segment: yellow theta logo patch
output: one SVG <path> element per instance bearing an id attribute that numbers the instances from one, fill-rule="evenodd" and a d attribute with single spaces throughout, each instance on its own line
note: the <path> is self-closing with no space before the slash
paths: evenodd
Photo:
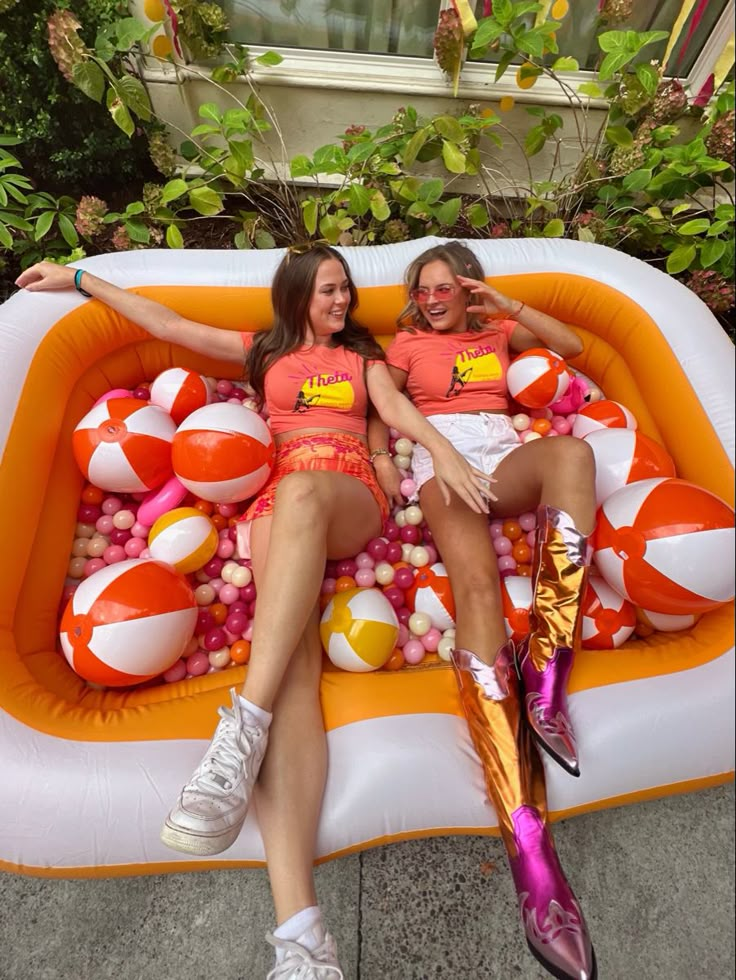
<path id="1" fill-rule="evenodd" d="M 302 410 L 317 406 L 346 411 L 353 406 L 355 399 L 355 394 L 352 384 L 352 375 L 346 372 L 337 372 L 333 374 L 327 373 L 320 373 L 305 380 L 300 389 L 297 400 Z"/>
<path id="2" fill-rule="evenodd" d="M 493 347 L 486 345 L 481 345 L 477 347 L 465 349 L 457 354 L 454 365 L 453 374 L 461 379 L 463 383 L 484 382 L 499 380 L 502 376 L 502 370 L 500 362 Z"/>

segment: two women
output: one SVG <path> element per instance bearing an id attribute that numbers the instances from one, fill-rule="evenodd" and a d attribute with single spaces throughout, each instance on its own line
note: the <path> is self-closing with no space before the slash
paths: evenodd
<path id="1" fill-rule="evenodd" d="M 531 737 L 571 775 L 579 775 L 577 746 L 567 704 L 567 684 L 577 640 L 581 601 L 589 565 L 588 538 L 595 524 L 594 460 L 585 442 L 565 436 L 522 443 L 510 420 L 506 375 L 511 353 L 542 346 L 572 358 L 583 350 L 577 335 L 559 321 L 489 287 L 474 253 L 456 241 L 424 252 L 409 265 L 406 275 L 409 300 L 399 319 L 399 332 L 387 352 L 387 362 L 397 387 L 408 392 L 417 408 L 474 466 L 493 477 L 492 517 L 510 517 L 539 508 L 530 635 L 516 651 L 506 639 L 496 555 L 489 536 L 486 516 L 472 510 L 456 496 L 447 508 L 442 499 L 429 453 L 420 444 L 414 452 L 413 470 L 420 504 L 449 575 L 456 606 L 456 647 L 452 659 L 470 734 L 482 763 L 488 792 L 496 810 L 519 900 L 521 917 L 531 951 L 552 974 L 565 980 L 591 980 L 596 974 L 595 959 L 582 912 L 560 866 L 546 822 L 546 798 L 543 767 Z M 389 499 L 400 500 L 398 473 L 389 456 L 377 452 L 374 465 Z M 369 442 L 373 452 L 387 448 L 388 432 L 380 420 L 370 419 Z"/>
<path id="2" fill-rule="evenodd" d="M 16 283 L 32 291 L 71 288 L 98 299 L 157 338 L 215 358 L 242 364 L 245 356 L 247 378 L 268 408 L 278 456 L 270 481 L 246 513 L 239 539 L 250 551 L 258 595 L 248 675 L 241 695 L 232 692 L 232 706 L 219 708 L 220 720 L 210 745 L 166 819 L 161 836 L 166 845 L 188 853 L 208 855 L 223 851 L 235 841 L 254 796 L 265 846 L 278 926 L 269 940 L 277 954 L 271 979 L 342 980 L 335 944 L 322 922 L 312 878 L 315 843 L 326 772 L 326 741 L 318 694 L 322 654 L 319 636 L 319 595 L 326 559 L 352 557 L 380 532 L 389 508 L 369 463 L 366 442 L 366 417 L 369 398 L 384 421 L 421 441 L 431 453 L 441 494 L 449 501 L 451 491 L 474 512 L 485 513 L 484 481 L 393 385 L 379 345 L 352 319 L 358 296 L 345 261 L 332 248 L 317 246 L 301 254 L 288 252 L 278 269 L 272 285 L 273 328 L 254 337 L 190 321 L 162 305 L 119 288 L 86 272 L 43 262 L 23 272 Z"/>

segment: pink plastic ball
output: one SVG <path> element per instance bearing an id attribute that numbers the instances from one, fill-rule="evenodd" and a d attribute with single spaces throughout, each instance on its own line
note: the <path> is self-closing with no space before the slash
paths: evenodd
<path id="1" fill-rule="evenodd" d="M 117 513 L 122 507 L 122 501 L 120 498 L 113 496 L 109 496 L 103 500 L 101 507 L 104 514 L 113 515 Z"/>
<path id="2" fill-rule="evenodd" d="M 337 577 L 348 576 L 354 578 L 358 567 L 355 561 L 351 559 L 345 559 L 338 562 L 337 569 Z"/>
<path id="3" fill-rule="evenodd" d="M 95 525 L 96 529 L 100 534 L 109 535 L 114 527 L 111 515 L 103 515 L 98 518 Z"/>
<path id="4" fill-rule="evenodd" d="M 236 516 L 238 512 L 239 506 L 237 503 L 219 503 L 216 508 L 218 513 L 225 518 L 230 518 Z"/>
<path id="5" fill-rule="evenodd" d="M 219 589 L 218 596 L 219 601 L 226 605 L 230 605 L 240 598 L 240 589 L 232 584 L 226 583 Z"/>
<path id="6" fill-rule="evenodd" d="M 499 557 L 498 562 L 498 568 L 501 573 L 514 571 L 517 567 L 517 562 L 512 556 L 507 554 Z"/>
<path id="7" fill-rule="evenodd" d="M 321 590 L 321 595 L 332 595 L 335 593 L 336 583 L 336 579 L 332 577 L 327 577 L 323 579 Z"/>
<path id="8" fill-rule="evenodd" d="M 248 603 L 252 603 L 256 598 L 256 587 L 254 581 L 245 586 L 241 587 L 240 592 L 240 596 L 241 600 Z"/>
<path id="9" fill-rule="evenodd" d="M 103 515 L 100 506 L 92 504 L 80 504 L 77 513 L 77 520 L 82 523 L 94 523 Z"/>
<path id="10" fill-rule="evenodd" d="M 393 584 L 384 589 L 384 595 L 394 608 L 398 610 L 404 605 L 405 599 L 403 591 Z"/>
<path id="11" fill-rule="evenodd" d="M 424 659 L 425 653 L 425 649 L 421 641 L 414 639 L 410 639 L 404 646 L 402 650 L 406 663 L 412 665 L 417 665 Z"/>
<path id="12" fill-rule="evenodd" d="M 226 379 L 222 379 L 217 382 L 216 386 L 216 390 L 218 394 L 222 395 L 229 396 L 233 389 L 233 383 Z"/>
<path id="13" fill-rule="evenodd" d="M 425 545 L 433 543 L 433 535 L 430 528 L 424 522 L 421 526 L 421 529 Z"/>
<path id="14" fill-rule="evenodd" d="M 112 545 L 125 545 L 128 540 L 132 539 L 130 532 L 131 531 L 115 528 L 114 527 L 110 533 L 110 540 Z"/>
<path id="15" fill-rule="evenodd" d="M 210 578 L 214 578 L 220 575 L 224 563 L 222 559 L 218 557 L 215 557 L 203 566 L 203 572 Z"/>
<path id="16" fill-rule="evenodd" d="M 394 584 L 399 588 L 403 590 L 410 588 L 414 581 L 414 574 L 413 569 L 405 567 L 396 569 L 394 577 Z"/>
<path id="17" fill-rule="evenodd" d="M 404 623 L 400 623 L 399 628 L 396 644 L 397 647 L 401 648 L 408 642 L 410 635 L 408 628 Z"/>
<path id="18" fill-rule="evenodd" d="M 496 539 L 503 535 L 503 521 L 492 521 L 489 526 L 489 532 L 492 539 Z"/>
<path id="19" fill-rule="evenodd" d="M 237 636 L 238 639 L 247 627 L 249 622 L 248 616 L 243 613 L 231 613 L 227 618 L 225 624 L 226 631 Z"/>
<path id="20" fill-rule="evenodd" d="M 400 529 L 400 538 L 402 542 L 416 545 L 421 541 L 421 532 L 418 526 L 410 524 L 407 524 Z"/>
<path id="21" fill-rule="evenodd" d="M 366 545 L 366 552 L 377 562 L 382 561 L 386 558 L 387 550 L 387 542 L 380 538 L 374 538 Z"/>
<path id="22" fill-rule="evenodd" d="M 235 551 L 235 543 L 228 537 L 220 540 L 218 544 L 216 553 L 219 558 L 226 559 L 232 557 Z"/>
<path id="23" fill-rule="evenodd" d="M 106 564 L 111 565 L 124 560 L 128 557 L 127 556 L 123 547 L 119 545 L 110 545 L 103 553 L 103 558 Z"/>
<path id="24" fill-rule="evenodd" d="M 439 556 L 437 549 L 431 544 L 426 544 L 426 540 L 424 547 L 427 552 L 428 556 L 427 564 L 432 565 L 438 562 Z"/>
<path id="25" fill-rule="evenodd" d="M 558 437 L 561 433 L 560 433 L 553 428 L 542 438 Z"/>
<path id="26" fill-rule="evenodd" d="M 358 569 L 373 569 L 375 565 L 375 559 L 367 552 L 360 552 L 355 559 L 355 563 Z"/>
<path id="27" fill-rule="evenodd" d="M 203 651 L 199 650 L 186 659 L 186 669 L 187 673 L 193 676 L 199 676 L 208 672 L 210 665 L 208 655 Z"/>
<path id="28" fill-rule="evenodd" d="M 141 523 L 136 521 L 136 523 L 130 528 L 132 536 L 136 538 L 147 539 L 148 535 L 150 532 L 150 527 Z"/>
<path id="29" fill-rule="evenodd" d="M 416 482 L 412 478 L 408 478 L 401 481 L 400 486 L 400 492 L 404 498 L 408 500 L 416 494 L 417 488 Z"/>
<path id="30" fill-rule="evenodd" d="M 421 637 L 421 641 L 425 651 L 434 653 L 438 650 L 439 643 L 442 638 L 442 633 L 433 626 L 430 630 Z"/>
<path id="31" fill-rule="evenodd" d="M 376 581 L 375 572 L 369 568 L 359 568 L 356 572 L 354 577 L 357 586 L 362 587 L 372 587 Z"/>
<path id="32" fill-rule="evenodd" d="M 166 683 L 173 683 L 184 679 L 187 673 L 186 661 L 180 658 L 178 661 L 163 674 L 163 678 Z"/>
<path id="33" fill-rule="evenodd" d="M 203 646 L 207 651 L 220 650 L 225 644 L 225 633 L 222 628 L 217 626 L 205 632 Z"/>
<path id="34" fill-rule="evenodd" d="M 237 540 L 238 530 L 236 525 L 231 525 L 227 530 L 227 536 L 234 544 Z"/>
<path id="35" fill-rule="evenodd" d="M 389 563 L 393 564 L 401 560 L 402 560 L 403 553 L 401 544 L 397 541 L 392 541 L 388 544 L 387 548 L 385 560 Z"/>
<path id="36" fill-rule="evenodd" d="M 198 613 L 195 625 L 195 632 L 199 634 L 205 633 L 215 627 L 215 622 L 209 609 L 201 608 Z"/>
<path id="37" fill-rule="evenodd" d="M 400 625 L 406 626 L 408 631 L 408 624 L 412 614 L 410 609 L 404 606 L 397 610 L 397 617 L 399 621 Z"/>
<path id="38" fill-rule="evenodd" d="M 536 541 L 536 530 L 532 530 L 527 533 L 526 538 L 527 543 L 530 547 L 534 548 Z"/>
<path id="39" fill-rule="evenodd" d="M 87 578 L 96 572 L 105 567 L 106 563 L 102 558 L 90 558 L 85 562 L 83 572 L 85 578 Z"/>
<path id="40" fill-rule="evenodd" d="M 253 623 L 251 619 L 248 626 L 242 635 L 242 638 L 250 643 L 252 641 L 253 633 Z"/>
<path id="41" fill-rule="evenodd" d="M 399 527 L 393 519 L 389 518 L 385 523 L 383 531 L 383 536 L 388 539 L 389 542 L 394 542 L 398 540 L 400 531 Z"/>
<path id="42" fill-rule="evenodd" d="M 561 435 L 565 435 L 570 433 L 572 426 L 566 417 L 557 415 L 551 419 L 553 430 L 557 432 Z"/>
<path id="43" fill-rule="evenodd" d="M 510 554 L 513 548 L 513 544 L 509 538 L 502 534 L 501 535 L 493 539 L 493 546 L 498 556 L 505 556 Z"/>
<path id="44" fill-rule="evenodd" d="M 536 528 L 537 520 L 536 514 L 532 512 L 525 512 L 518 517 L 518 522 L 523 531 L 528 532 L 533 530 Z"/>
<path id="45" fill-rule="evenodd" d="M 146 546 L 145 542 L 143 539 L 136 537 L 131 537 L 124 543 L 124 548 L 126 555 L 130 558 L 138 558 Z"/>

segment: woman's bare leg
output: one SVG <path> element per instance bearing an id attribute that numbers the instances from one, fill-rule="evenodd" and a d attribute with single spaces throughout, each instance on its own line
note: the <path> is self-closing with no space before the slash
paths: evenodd
<path id="1" fill-rule="evenodd" d="M 287 666 L 319 597 L 325 561 L 329 557 L 343 557 L 358 552 L 371 537 L 380 533 L 380 515 L 378 506 L 370 490 L 357 479 L 335 472 L 308 472 L 291 473 L 283 479 L 277 490 L 275 510 L 271 522 L 268 559 L 264 565 L 258 590 L 258 604 L 254 627 L 250 666 L 242 693 L 245 698 L 267 711 L 271 710 Z"/>
<path id="2" fill-rule="evenodd" d="M 490 538 L 487 516 L 475 513 L 453 493 L 449 507 L 444 502 L 436 482 L 433 478 L 421 489 L 420 504 L 450 578 L 456 610 L 456 646 L 471 650 L 487 664 L 492 664 L 497 652 L 507 639 L 503 619 L 497 559 Z"/>

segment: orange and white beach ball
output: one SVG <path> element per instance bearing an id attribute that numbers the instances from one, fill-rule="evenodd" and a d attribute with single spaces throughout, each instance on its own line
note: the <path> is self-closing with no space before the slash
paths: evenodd
<path id="1" fill-rule="evenodd" d="M 662 632 L 677 632 L 692 628 L 697 622 L 700 617 L 694 614 L 676 615 L 670 615 L 642 609 L 636 609 L 637 621 L 653 631 Z"/>
<path id="2" fill-rule="evenodd" d="M 503 577 L 501 581 L 501 591 L 504 620 L 507 635 L 513 642 L 517 643 L 530 633 L 530 613 L 533 596 L 532 582 L 529 576 L 509 575 Z"/>
<path id="3" fill-rule="evenodd" d="M 510 365 L 507 374 L 507 383 L 510 395 L 520 404 L 529 408 L 543 408 L 559 400 L 566 392 L 572 377 L 564 360 L 555 352 L 545 348 L 533 348 L 518 355 Z"/>
<path id="4" fill-rule="evenodd" d="M 572 435 L 579 438 L 583 438 L 592 432 L 603 428 L 636 429 L 638 424 L 633 414 L 624 405 L 609 399 L 604 399 L 586 405 L 580 408 L 573 422 Z"/>
<path id="5" fill-rule="evenodd" d="M 639 480 L 657 477 L 676 477 L 676 470 L 672 458 L 658 443 L 634 429 L 602 428 L 586 434 L 585 441 L 590 445 L 595 459 L 596 471 L 595 487 L 598 506 L 614 492 L 624 486 Z"/>
<path id="6" fill-rule="evenodd" d="M 734 595 L 734 511 L 715 494 L 685 480 L 669 478 L 654 478 L 633 483 L 618 490 L 605 500 L 599 511 L 594 543 L 594 562 L 609 585 L 637 606 L 659 613 L 678 615 L 703 613 L 732 599 Z"/>
<path id="7" fill-rule="evenodd" d="M 245 500 L 259 491 L 268 480 L 274 460 L 274 444 L 270 429 L 257 413 L 239 404 L 224 402 L 210 404 L 191 413 L 177 429 L 173 439 L 172 456 L 174 473 L 185 487 L 202 499 L 217 503 L 231 503 Z"/>
<path id="8" fill-rule="evenodd" d="M 383 667 L 391 656 L 395 648 L 399 632 L 399 622 L 393 606 L 380 590 L 375 588 L 356 588 L 337 593 L 331 598 L 322 615 L 320 626 L 320 635 L 324 649 L 332 663 L 339 668 L 353 672 L 369 672 Z"/>
<path id="9" fill-rule="evenodd" d="M 148 559 L 132 559 L 102 568 L 81 583 L 68 603 L 61 620 L 60 639 L 62 649 L 72 669 L 85 680 L 101 685 L 115 687 L 138 684 L 161 674 L 180 658 L 193 634 L 198 611 L 193 591 L 185 578 L 168 565 Z"/>
<path id="10" fill-rule="evenodd" d="M 148 538 L 148 547 L 152 558 L 169 564 L 182 574 L 189 574 L 202 568 L 214 555 L 217 549 L 219 539 L 217 529 L 209 517 L 196 508 L 188 507 L 180 507 L 169 511 L 158 518 L 151 528 Z"/>
<path id="11" fill-rule="evenodd" d="M 196 372 L 182 368 L 171 368 L 160 373 L 151 384 L 149 397 L 151 403 L 160 407 L 169 413 L 177 426 L 192 412 L 208 404 L 211 398 L 211 390 L 205 378 Z"/>
<path id="12" fill-rule="evenodd" d="M 72 449 L 76 461 L 88 481 L 103 490 L 128 493 L 145 492 L 161 486 L 172 474 L 171 448 L 176 426 L 170 416 L 161 408 L 136 398 L 113 398 L 96 404 L 76 426 L 72 438 Z"/>
<path id="13" fill-rule="evenodd" d="M 447 572 L 443 563 L 436 563 L 432 565 L 420 568 L 411 586 L 406 591 L 405 596 L 407 607 L 413 612 L 420 612 L 429 615 L 433 627 L 442 631 L 455 627 L 455 605 Z"/>
<path id="14" fill-rule="evenodd" d="M 582 615 L 581 640 L 582 647 L 586 649 L 610 649 L 619 647 L 633 634 L 636 624 L 636 612 L 634 606 L 613 589 L 598 575 L 592 574 L 588 580 L 581 609 Z"/>

